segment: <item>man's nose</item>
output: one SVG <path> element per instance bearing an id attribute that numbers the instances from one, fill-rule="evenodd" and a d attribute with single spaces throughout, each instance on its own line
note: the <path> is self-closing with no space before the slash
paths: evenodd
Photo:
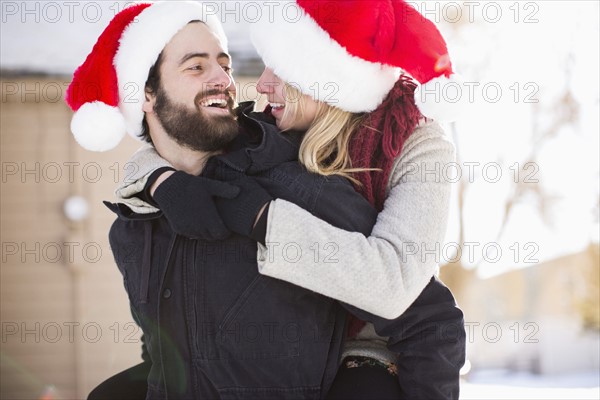
<path id="1" fill-rule="evenodd" d="M 235 86 L 234 81 L 231 75 L 226 72 L 219 64 L 213 68 L 212 73 L 208 82 L 209 89 L 215 89 L 224 90 L 228 89 L 231 91 Z"/>

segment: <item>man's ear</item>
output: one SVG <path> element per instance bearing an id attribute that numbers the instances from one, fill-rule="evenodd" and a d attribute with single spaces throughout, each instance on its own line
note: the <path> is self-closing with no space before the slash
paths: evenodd
<path id="1" fill-rule="evenodd" d="M 150 113 L 153 112 L 155 103 L 156 101 L 156 96 L 150 91 L 146 88 L 145 91 L 145 100 L 143 104 L 142 110 L 146 113 Z"/>

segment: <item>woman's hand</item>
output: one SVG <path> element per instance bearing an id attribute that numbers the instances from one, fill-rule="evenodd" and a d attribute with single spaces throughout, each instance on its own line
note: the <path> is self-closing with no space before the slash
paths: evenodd
<path id="1" fill-rule="evenodd" d="M 238 195 L 232 198 L 215 198 L 215 202 L 220 215 L 224 223 L 231 231 L 249 237 L 256 223 L 267 205 L 273 198 L 254 178 L 240 174 L 233 180 L 227 182 L 240 188 L 240 191 Z"/>
<path id="2" fill-rule="evenodd" d="M 224 223 L 225 219 L 221 217 L 216 205 L 216 201 L 234 199 L 240 191 L 238 187 L 229 183 L 191 175 L 181 171 L 164 173 L 158 178 L 164 178 L 162 183 L 156 186 L 153 194 L 153 198 L 163 212 L 174 232 L 187 237 L 208 240 L 221 240 L 231 235 L 231 229 Z"/>
<path id="3" fill-rule="evenodd" d="M 171 164 L 159 155 L 152 145 L 146 144 L 130 157 L 125 166 L 126 173 L 123 180 L 119 185 L 115 192 L 116 197 L 123 203 L 130 207 L 133 211 L 140 214 L 152 213 L 160 211 L 153 205 L 148 203 L 141 194 L 145 190 L 148 180 L 153 173 L 160 169 L 172 169 Z M 168 176 L 166 175 L 163 180 Z"/>
<path id="4" fill-rule="evenodd" d="M 150 196 L 153 197 L 155 192 L 159 185 L 176 172 L 176 171 L 171 170 L 163 173 L 157 178 L 151 186 L 150 189 Z"/>

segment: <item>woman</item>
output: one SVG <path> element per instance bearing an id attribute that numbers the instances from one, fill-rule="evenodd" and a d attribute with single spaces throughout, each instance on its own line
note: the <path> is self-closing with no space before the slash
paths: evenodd
<path id="1" fill-rule="evenodd" d="M 403 2 L 343 2 L 297 1 L 302 17 L 293 23 L 282 20 L 269 25 L 253 24 L 253 41 L 267 67 L 258 84 L 259 91 L 268 97 L 270 113 L 281 130 L 307 130 L 302 141 L 299 158 L 309 171 L 326 175 L 342 175 L 351 179 L 357 188 L 381 213 L 369 237 L 337 229 L 291 203 L 281 200 L 271 201 L 258 218 L 252 236 L 262 243 L 258 256 L 259 271 L 263 274 L 299 285 L 390 320 L 401 315 L 402 334 L 391 339 L 403 345 L 399 356 L 390 353 L 372 325 L 353 319 L 345 346 L 345 357 L 330 393 L 329 398 L 458 398 L 458 372 L 464 361 L 464 336 L 462 314 L 458 312 L 451 294 L 434 276 L 437 269 L 436 247 L 443 241 L 447 218 L 450 184 L 439 177 L 440 168 L 454 160 L 454 149 L 437 124 L 425 120 L 422 115 L 433 116 L 437 104 L 422 103 L 418 86 L 405 76 L 398 77 L 400 66 L 421 83 L 431 85 L 450 76 L 452 71 L 444 42 L 436 28 Z M 304 256 L 290 258 L 280 247 L 293 242 Z M 152 193 L 168 176 L 164 175 L 149 185 Z M 332 3 L 336 8 L 336 20 L 325 17 Z"/>
<path id="2" fill-rule="evenodd" d="M 464 361 L 464 338 L 460 341 L 463 327 L 462 314 L 458 313 L 452 295 L 439 281 L 434 279 L 437 258 L 431 255 L 425 258 L 413 245 L 420 245 L 432 250 L 442 241 L 445 230 L 449 191 L 448 182 L 421 181 L 419 175 L 411 178 L 412 169 L 403 169 L 403 165 L 417 165 L 431 171 L 436 163 L 442 164 L 453 161 L 453 149 L 436 123 L 418 122 L 419 112 L 410 101 L 400 105 L 406 99 L 412 99 L 413 83 L 405 77 L 401 77 L 382 107 L 368 115 L 350 113 L 314 100 L 281 80 L 267 67 L 259 81 L 258 90 L 267 96 L 272 107 L 271 112 L 281 130 L 307 130 L 301 146 L 300 157 L 304 165 L 315 172 L 328 175 L 344 174 L 354 181 L 356 189 L 371 201 L 380 212 L 377 223 L 369 237 L 337 229 L 291 203 L 280 199 L 271 202 L 257 225 L 266 227 L 259 239 L 258 269 L 263 274 L 299 285 L 386 318 L 398 318 L 401 324 L 416 325 L 404 331 L 401 341 L 405 350 L 399 358 L 385 350 L 385 340 L 375 333 L 374 327 L 355 318 L 351 319 L 342 364 L 329 395 L 330 399 L 399 398 L 458 398 L 458 372 Z M 381 139 L 376 143 L 368 143 L 370 136 L 358 136 L 367 129 L 376 131 L 378 125 L 370 125 L 395 107 L 402 107 L 409 120 L 403 133 L 407 136 L 400 154 L 390 160 L 382 156 Z M 353 154 L 346 157 L 331 157 L 323 163 L 315 162 L 319 156 L 319 150 L 310 149 L 311 143 L 329 135 L 341 148 L 320 150 L 322 154 Z M 275 246 L 292 242 L 308 257 L 292 259 Z M 365 152 L 379 156 L 364 160 L 363 169 L 351 161 Z M 385 374 L 396 375 L 400 385 L 393 386 Z M 354 168 L 332 167 L 351 164 Z M 394 126 L 394 134 L 404 127 Z M 382 176 L 386 171 L 389 177 L 386 182 Z"/>
<path id="3" fill-rule="evenodd" d="M 252 40 L 267 67 L 258 84 L 259 91 L 267 96 L 279 129 L 308 129 L 301 145 L 299 158 L 309 171 L 326 175 L 341 174 L 354 180 L 355 187 L 381 212 L 370 236 L 366 237 L 336 229 L 289 202 L 275 200 L 269 204 L 264 246 L 259 246 L 258 264 L 260 273 L 299 285 L 387 318 L 401 317 L 404 323 L 432 321 L 439 331 L 451 326 L 462 331 L 462 319 L 452 320 L 453 298 L 430 279 L 437 271 L 437 257 L 431 254 L 444 239 L 451 183 L 440 178 L 439 170 L 454 160 L 454 149 L 438 125 L 421 117 L 446 117 L 454 111 L 435 96 L 421 96 L 452 76 L 452 68 L 443 39 L 433 24 L 404 2 L 377 1 L 361 2 L 296 1 L 301 16 L 292 23 L 276 15 L 273 22 L 252 24 Z M 436 335 L 421 334 L 421 340 L 415 340 L 415 332 L 405 331 L 405 351 L 396 361 L 401 392 L 408 398 L 458 398 L 458 371 L 464 361 L 464 342 L 449 344 Z M 365 379 L 364 392 L 360 393 L 361 374 L 352 366 L 373 364 L 356 357 L 368 355 L 386 363 L 385 356 L 370 325 L 354 321 L 346 345 L 346 358 L 329 395 L 342 398 L 367 396 L 372 383 Z M 296 243 L 307 257 L 291 260 L 274 247 L 274 243 Z M 419 88 L 404 76 L 397 79 L 398 66 L 425 86 Z M 326 256 L 334 253 L 337 262 L 329 262 Z M 315 246 L 321 251 L 315 258 Z M 282 80 L 292 83 L 285 87 Z"/>

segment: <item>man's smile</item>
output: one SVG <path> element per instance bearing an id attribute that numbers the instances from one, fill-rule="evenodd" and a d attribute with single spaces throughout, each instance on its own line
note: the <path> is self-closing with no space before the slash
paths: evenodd
<path id="1" fill-rule="evenodd" d="M 203 110 L 209 114 L 218 115 L 222 115 L 231 114 L 234 106 L 234 102 L 230 95 L 225 93 L 220 94 L 212 94 L 205 97 L 198 101 L 199 109 L 201 106 Z"/>

